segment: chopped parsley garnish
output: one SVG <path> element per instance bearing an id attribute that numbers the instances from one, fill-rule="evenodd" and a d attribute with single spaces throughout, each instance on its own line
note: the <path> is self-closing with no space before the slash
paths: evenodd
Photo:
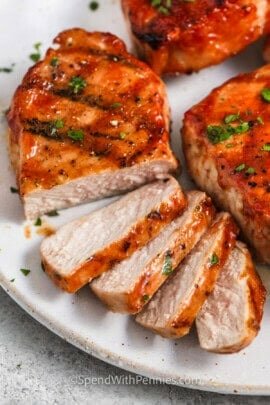
<path id="1" fill-rule="evenodd" d="M 229 148 L 227 149 L 232 148 L 234 147 L 234 144 L 231 143 L 227 143 L 229 144 L 226 144 L 226 148 Z"/>
<path id="2" fill-rule="evenodd" d="M 64 121 L 60 119 L 57 120 L 52 123 L 51 136 L 53 136 L 57 135 L 58 129 L 60 129 L 64 127 Z"/>
<path id="3" fill-rule="evenodd" d="M 59 129 L 64 127 L 64 123 L 63 120 L 59 119 L 55 121 L 54 124 L 55 128 L 58 129 Z"/>
<path id="4" fill-rule="evenodd" d="M 50 217 L 59 216 L 59 214 L 57 210 L 53 210 L 47 213 L 45 214 Z"/>
<path id="5" fill-rule="evenodd" d="M 36 52 L 33 53 L 29 55 L 30 59 L 34 62 L 38 62 L 40 60 L 41 56 L 40 48 L 42 44 L 40 43 L 42 42 L 39 42 L 33 45 L 33 46 Z"/>
<path id="6" fill-rule="evenodd" d="M 53 67 L 55 67 L 59 65 L 59 61 L 58 57 L 53 57 L 50 62 L 50 65 Z"/>
<path id="7" fill-rule="evenodd" d="M 81 130 L 69 130 L 68 133 L 68 137 L 75 141 L 82 141 L 84 138 L 84 132 Z"/>
<path id="8" fill-rule="evenodd" d="M 145 303 L 150 299 L 149 295 L 143 295 L 142 297 L 142 301 Z"/>
<path id="9" fill-rule="evenodd" d="M 12 67 L 1 67 L 0 69 L 0 73 L 9 73 L 13 72 L 13 67 L 15 66 L 14 62 L 11 66 Z"/>
<path id="10" fill-rule="evenodd" d="M 270 144 L 267 144 L 267 143 L 263 145 L 261 149 L 261 150 L 270 152 Z"/>
<path id="11" fill-rule="evenodd" d="M 11 193 L 18 193 L 19 192 L 17 188 L 11 186 L 10 189 Z"/>
<path id="12" fill-rule="evenodd" d="M 89 3 L 89 7 L 91 11 L 96 11 L 99 7 L 99 3 L 96 1 L 92 1 Z"/>
<path id="13" fill-rule="evenodd" d="M 210 266 L 213 266 L 219 263 L 219 258 L 216 253 L 213 253 L 210 259 Z"/>
<path id="14" fill-rule="evenodd" d="M 217 144 L 226 140 L 230 138 L 231 136 L 231 135 L 224 127 L 216 125 L 208 125 L 207 128 L 207 133 L 209 141 L 213 144 Z"/>
<path id="15" fill-rule="evenodd" d="M 72 89 L 74 94 L 77 94 L 81 92 L 87 85 L 87 83 L 85 79 L 79 76 L 75 76 L 73 77 L 72 77 L 68 84 Z"/>
<path id="16" fill-rule="evenodd" d="M 125 140 L 126 134 L 125 132 L 124 132 L 120 132 L 119 137 L 119 138 L 123 140 L 124 138 Z"/>
<path id="17" fill-rule="evenodd" d="M 257 117 L 257 122 L 262 125 L 264 124 L 264 122 L 262 118 L 263 117 L 258 116 L 260 117 Z"/>
<path id="18" fill-rule="evenodd" d="M 255 169 L 252 167 L 248 167 L 246 171 L 244 172 L 247 174 L 255 174 Z"/>
<path id="19" fill-rule="evenodd" d="M 37 218 L 34 224 L 36 226 L 41 226 L 42 225 L 42 221 L 41 218 Z"/>
<path id="20" fill-rule="evenodd" d="M 165 256 L 164 264 L 162 270 L 162 274 L 168 276 L 173 273 L 173 269 L 172 265 L 171 254 L 170 252 L 167 252 Z"/>
<path id="21" fill-rule="evenodd" d="M 172 0 L 151 0 L 151 5 L 156 8 L 159 12 L 165 15 L 168 15 L 172 6 Z"/>
<path id="22" fill-rule="evenodd" d="M 239 117 L 239 113 L 235 114 L 233 114 L 227 115 L 224 119 L 225 124 L 228 124 L 236 121 L 239 120 L 240 116 Z"/>
<path id="23" fill-rule="evenodd" d="M 25 275 L 23 276 L 28 276 L 28 275 L 30 272 L 30 270 L 28 269 L 21 268 L 20 271 Z"/>
<path id="24" fill-rule="evenodd" d="M 111 108 L 118 108 L 122 106 L 122 103 L 118 102 L 114 102 L 116 103 L 111 104 Z"/>
<path id="25" fill-rule="evenodd" d="M 270 88 L 264 88 L 261 92 L 261 96 L 263 100 L 269 103 L 270 103 Z"/>
<path id="26" fill-rule="evenodd" d="M 242 122 L 241 124 L 234 128 L 234 133 L 238 134 L 246 132 L 250 129 L 250 126 L 248 122 Z"/>
<path id="27" fill-rule="evenodd" d="M 239 113 L 235 114 L 232 114 L 225 116 L 224 121 L 225 125 L 208 125 L 206 129 L 209 141 L 213 144 L 217 144 L 225 141 L 231 137 L 232 135 L 244 133 L 248 131 L 251 127 L 250 123 L 246 121 L 242 121 Z M 232 122 L 236 125 L 231 125 Z M 238 120 L 239 124 L 237 125 Z"/>
<path id="28" fill-rule="evenodd" d="M 244 170 L 246 167 L 247 166 L 243 163 L 235 167 L 234 171 L 236 172 L 240 172 Z"/>

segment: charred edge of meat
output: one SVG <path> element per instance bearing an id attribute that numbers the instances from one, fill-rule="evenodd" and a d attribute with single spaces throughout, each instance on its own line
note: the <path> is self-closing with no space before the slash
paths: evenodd
<path id="1" fill-rule="evenodd" d="M 147 32 L 149 33 L 141 33 L 134 31 L 133 32 L 134 36 L 140 41 L 141 41 L 148 44 L 153 50 L 158 50 L 161 46 L 165 39 L 163 36 L 158 35 L 155 33 Z"/>

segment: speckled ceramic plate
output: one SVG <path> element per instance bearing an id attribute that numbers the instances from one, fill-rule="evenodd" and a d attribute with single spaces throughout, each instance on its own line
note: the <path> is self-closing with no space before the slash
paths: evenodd
<path id="1" fill-rule="evenodd" d="M 36 319 L 54 332 L 81 349 L 105 361 L 142 375 L 161 379 L 169 383 L 207 390 L 230 393 L 257 394 L 270 394 L 270 307 L 268 302 L 260 335 L 248 349 L 236 355 L 217 355 L 204 352 L 199 348 L 195 333 L 175 343 L 154 335 L 135 324 L 132 318 L 110 313 L 91 293 L 88 287 L 74 295 L 69 295 L 57 289 L 43 272 L 40 265 L 39 248 L 42 236 L 36 233 L 37 229 L 33 224 L 24 222 L 22 207 L 17 195 L 10 192 L 10 186 L 15 186 L 15 179 L 8 160 L 6 144 L 6 125 L 3 117 L 1 123 L 0 154 L 1 163 L 0 182 L 0 281 L 2 286 L 14 300 Z M 8 106 L 13 93 L 31 63 L 29 55 L 33 50 L 33 43 L 42 42 L 42 52 L 50 45 L 54 36 L 63 29 L 79 26 L 89 30 L 109 31 L 118 35 L 130 45 L 120 6 L 120 1 L 100 0 L 100 8 L 94 12 L 88 8 L 88 0 L 29 0 L 19 1 L 1 0 L 0 5 L 0 67 L 8 67 L 15 63 L 13 73 L 0 73 L 0 109 L 4 111 Z M 184 76 L 168 80 L 167 85 L 173 116 L 173 148 L 182 161 L 179 129 L 183 112 L 208 93 L 211 89 L 237 73 L 255 68 L 261 65 L 260 45 L 256 45 L 237 57 L 221 65 L 190 76 Z M 61 212 L 59 217 L 50 219 L 50 225 L 56 227 L 72 219 L 110 203 L 108 200 L 86 205 Z M 181 179 L 182 186 L 189 187 L 188 177 L 184 173 Z M 21 267 L 32 270 L 27 277 L 20 271 Z M 267 270 L 264 270 L 263 277 L 267 282 Z"/>

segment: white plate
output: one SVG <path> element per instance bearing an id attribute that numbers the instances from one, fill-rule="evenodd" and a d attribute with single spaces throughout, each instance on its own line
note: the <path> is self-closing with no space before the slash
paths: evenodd
<path id="1" fill-rule="evenodd" d="M 0 155 L 1 162 L 0 183 L 0 281 L 2 286 L 14 300 L 36 319 L 63 338 L 87 352 L 99 358 L 123 368 L 150 377 L 161 378 L 170 383 L 219 392 L 251 394 L 270 394 L 270 305 L 267 305 L 261 332 L 253 344 L 246 350 L 238 354 L 225 356 L 206 353 L 199 349 L 195 333 L 175 343 L 154 335 L 135 324 L 132 318 L 108 312 L 90 292 L 88 286 L 74 296 L 57 290 L 41 269 L 39 251 L 41 237 L 36 234 L 36 228 L 30 224 L 32 237 L 27 240 L 24 234 L 26 225 L 18 195 L 10 193 L 9 188 L 15 185 L 15 179 L 9 164 L 6 147 L 6 126 L 3 118 L 1 124 Z M 1 0 L 0 9 L 0 67 L 16 63 L 14 72 L 9 74 L 0 73 L 0 110 L 6 109 L 13 93 L 31 63 L 28 56 L 32 52 L 34 43 L 41 41 L 43 51 L 50 45 L 53 38 L 61 30 L 77 26 L 90 30 L 110 31 L 118 35 L 130 44 L 121 12 L 120 1 L 100 0 L 100 9 L 92 13 L 88 7 L 89 0 L 41 0 L 37 1 L 29 0 L 19 1 Z M 167 81 L 169 95 L 173 118 L 173 148 L 182 161 L 179 128 L 183 112 L 208 93 L 211 89 L 239 72 L 251 70 L 261 65 L 260 46 L 256 45 L 237 57 L 217 67 L 205 70 L 197 74 L 171 79 Z M 108 200 L 63 211 L 59 217 L 50 219 L 50 223 L 57 226 L 108 203 Z M 20 272 L 20 268 L 29 268 L 32 272 L 26 277 Z M 181 180 L 182 185 L 190 186 L 184 174 Z"/>

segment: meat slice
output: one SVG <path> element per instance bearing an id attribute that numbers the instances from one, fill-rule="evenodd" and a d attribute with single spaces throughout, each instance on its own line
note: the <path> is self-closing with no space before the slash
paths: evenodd
<path id="1" fill-rule="evenodd" d="M 235 249 L 232 251 L 226 264 L 221 271 L 214 289 L 201 309 L 196 320 L 198 335 L 201 347 L 206 350 L 218 353 L 231 353 L 239 351 L 251 343 L 258 333 L 263 314 L 263 310 L 266 293 L 265 289 L 255 269 L 249 252 L 244 244 L 237 242 Z"/>
<path id="2" fill-rule="evenodd" d="M 184 213 L 164 228 L 158 236 L 141 249 L 137 251 L 129 258 L 116 265 L 109 271 L 102 274 L 99 278 L 94 280 L 90 285 L 95 294 L 113 311 L 125 313 L 134 313 L 139 312 L 152 296 L 195 245 L 206 230 L 213 219 L 214 213 L 214 208 L 209 198 L 204 193 L 196 191 L 188 192 L 188 206 Z"/>
<path id="3" fill-rule="evenodd" d="M 152 239 L 169 223 L 181 214 L 186 206 L 186 199 L 177 181 L 173 178 L 167 178 L 142 187 L 128 194 L 112 204 L 104 208 L 64 225 L 53 235 L 44 240 L 41 245 L 41 252 L 42 260 L 45 270 L 57 285 L 68 292 L 74 292 L 111 267 L 122 260 L 127 258 L 138 249 L 146 244 Z"/>
<path id="4" fill-rule="evenodd" d="M 18 187 L 24 206 L 26 218 L 32 219 L 52 210 L 64 208 L 130 190 L 163 177 L 177 168 L 177 162 L 169 146 L 169 114 L 167 98 L 164 84 L 148 66 L 128 53 L 123 42 L 115 36 L 107 33 L 89 33 L 79 28 L 61 32 L 54 41 L 58 49 L 49 49 L 44 59 L 29 70 L 14 96 L 8 116 L 10 131 L 10 142 L 11 158 L 16 171 Z"/>
<path id="5" fill-rule="evenodd" d="M 145 58 L 153 69 L 159 74 L 189 73 L 220 62 L 229 57 L 236 54 L 261 36 L 266 29 L 269 18 L 269 0 L 227 0 L 217 1 L 211 0 L 189 1 L 177 0 L 171 1 L 163 0 L 159 1 L 139 0 L 122 0 L 123 10 L 129 25 L 132 37 L 139 51 Z"/>
<path id="6" fill-rule="evenodd" d="M 229 214 L 225 213 L 217 214 L 216 219 L 195 247 L 172 275 L 157 292 L 152 299 L 136 317 L 136 321 L 143 326 L 167 338 L 179 338 L 189 333 L 189 331 L 199 311 L 207 298 L 213 289 L 220 271 L 227 259 L 229 254 L 234 246 L 237 232 L 237 229 Z"/>
<path id="7" fill-rule="evenodd" d="M 220 207 L 231 212 L 242 229 L 246 238 L 255 248 L 260 261 L 270 263 L 270 123 L 269 119 L 270 111 L 270 64 L 254 72 L 242 75 L 230 80 L 218 88 L 212 91 L 209 96 L 193 107 L 185 114 L 184 125 L 182 133 L 184 150 L 189 172 L 199 187 L 208 193 Z"/>

